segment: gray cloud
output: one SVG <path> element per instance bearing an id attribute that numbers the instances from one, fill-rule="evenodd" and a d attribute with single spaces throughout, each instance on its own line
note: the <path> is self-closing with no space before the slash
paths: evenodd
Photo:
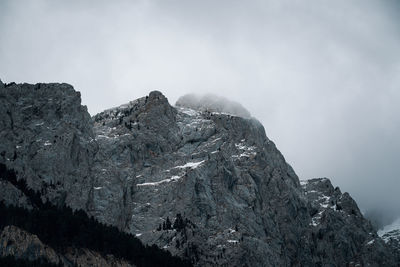
<path id="1" fill-rule="evenodd" d="M 163 91 L 173 104 L 184 93 L 216 93 L 241 103 L 264 124 L 269 137 L 273 139 L 301 178 L 328 176 L 334 183 L 352 194 L 364 210 L 381 210 L 388 216 L 400 215 L 398 162 L 400 147 L 400 121 L 399 116 L 400 86 L 400 43 L 398 14 L 399 6 L 397 1 L 358 0 L 318 1 L 283 0 L 255 1 L 144 1 L 77 1 L 17 1 L 0 1 L 0 74 L 3 81 L 30 82 L 62 81 L 70 83 L 82 92 L 83 101 L 92 114 L 142 96 L 155 89 Z"/>
<path id="2" fill-rule="evenodd" d="M 224 113 L 241 117 L 246 118 L 250 118 L 251 116 L 248 110 L 245 109 L 240 103 L 232 101 L 224 97 L 213 94 L 200 95 L 196 94 L 186 94 L 178 99 L 175 105 L 189 108 L 202 111 L 215 112 L 220 113 Z"/>

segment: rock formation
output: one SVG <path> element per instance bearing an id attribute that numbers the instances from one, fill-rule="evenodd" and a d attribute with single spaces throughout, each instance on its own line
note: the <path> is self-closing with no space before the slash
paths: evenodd
<path id="1" fill-rule="evenodd" d="M 120 230 L 134 234 L 146 244 L 154 244 L 178 256 L 189 259 L 197 266 L 399 266 L 400 254 L 380 238 L 360 212 L 354 200 L 347 193 L 343 194 L 325 178 L 299 182 L 298 177 L 271 140 L 267 138 L 263 126 L 254 118 L 236 116 L 189 105 L 182 101 L 178 107 L 171 106 L 165 96 L 155 91 L 144 97 L 105 111 L 91 117 L 80 101 L 80 94 L 67 84 L 14 84 L 4 85 L 0 82 L 0 162 L 17 172 L 18 178 L 26 181 L 29 187 L 41 194 L 43 201 L 47 199 L 52 203 L 82 210 L 102 223 L 117 226 Z M 32 208 L 27 195 L 3 180 L 0 184 L 0 199 L 9 204 Z"/>
<path id="2" fill-rule="evenodd" d="M 32 261 L 41 259 L 45 259 L 49 262 L 55 264 L 60 264 L 66 266 L 99 266 L 110 267 L 115 266 L 127 267 L 132 266 L 129 263 L 116 259 L 111 255 L 105 258 L 98 253 L 87 249 L 82 249 L 70 248 L 63 254 L 59 254 L 50 247 L 42 243 L 37 236 L 29 233 L 14 226 L 6 226 L 3 230 L 0 236 L 0 256 L 13 256 L 16 258 L 23 258 Z"/>

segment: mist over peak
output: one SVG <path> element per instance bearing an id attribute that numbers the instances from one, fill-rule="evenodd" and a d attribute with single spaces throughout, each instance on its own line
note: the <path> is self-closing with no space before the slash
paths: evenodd
<path id="1" fill-rule="evenodd" d="M 208 111 L 212 112 L 225 113 L 245 118 L 250 118 L 251 116 L 250 112 L 239 103 L 228 99 L 224 97 L 213 94 L 205 94 L 201 95 L 197 94 L 186 94 L 178 99 L 175 105 L 181 107 L 185 107 L 201 111 Z"/>

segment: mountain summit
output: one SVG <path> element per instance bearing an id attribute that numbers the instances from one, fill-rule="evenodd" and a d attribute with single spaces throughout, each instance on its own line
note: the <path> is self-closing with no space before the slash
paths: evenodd
<path id="1" fill-rule="evenodd" d="M 157 91 L 121 106 L 106 110 L 92 117 L 81 103 L 80 94 L 67 84 L 0 84 L 0 163 L 15 173 L 17 182 L 0 177 L 0 200 L 7 206 L 21 207 L 33 211 L 41 205 L 34 204 L 31 192 L 38 194 L 41 202 L 82 212 L 103 225 L 115 226 L 122 232 L 136 236 L 144 244 L 156 246 L 197 266 L 399 266 L 399 251 L 383 241 L 362 214 L 348 193 L 343 193 L 326 178 L 299 181 L 298 177 L 271 140 L 266 135 L 263 126 L 244 109 L 235 107 L 230 113 L 215 103 L 204 109 L 203 101 L 178 101 L 177 106 L 171 106 L 165 96 Z M 0 245 L 0 255 L 23 257 L 23 253 L 17 254 Z M 4 228 L 2 237 L 9 234 L 15 227 L 10 225 Z M 129 260 L 122 256 L 114 265 L 129 264 Z M 22 180 L 27 188 L 19 186 Z"/>

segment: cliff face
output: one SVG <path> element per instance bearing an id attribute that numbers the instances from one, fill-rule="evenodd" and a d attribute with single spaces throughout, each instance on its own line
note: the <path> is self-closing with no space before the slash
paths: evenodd
<path id="1" fill-rule="evenodd" d="M 237 266 L 337 266 L 349 265 L 398 266 L 398 256 L 377 235 L 349 195 L 333 188 L 328 179 L 316 179 L 300 183 L 298 178 L 271 140 L 266 137 L 263 126 L 256 120 L 207 111 L 197 111 L 184 106 L 172 107 L 160 92 L 151 92 L 149 96 L 141 98 L 119 107 L 107 110 L 91 118 L 80 102 L 80 95 L 67 84 L 10 85 L 6 87 L 0 83 L 0 162 L 17 171 L 19 179 L 25 179 L 30 187 L 41 192 L 42 198 L 59 205 L 65 204 L 75 209 L 82 209 L 100 221 L 134 234 L 146 244 L 155 244 L 177 255 L 191 259 L 198 266 L 216 265 Z M 32 206 L 22 192 L 4 180 L 0 185 L 0 198 L 7 203 L 27 207 Z"/>
<path id="2" fill-rule="evenodd" d="M 16 170 L 20 179 L 25 179 L 29 187 L 37 191 L 41 191 L 44 197 L 48 198 L 53 202 L 61 204 L 65 203 L 70 206 L 77 209 L 86 209 L 85 205 L 89 195 L 88 188 L 92 185 L 90 170 L 97 149 L 93 133 L 91 119 L 85 107 L 81 106 L 80 93 L 75 91 L 69 84 L 44 84 L 30 85 L 26 84 L 18 85 L 12 84 L 7 87 L 0 88 L 0 155 L 1 161 Z M 8 201 L 14 200 L 16 192 L 11 194 L 5 192 L 0 194 L 8 194 L 12 196 L 0 196 Z M 25 204 L 23 199 L 19 197 L 21 204 Z"/>

